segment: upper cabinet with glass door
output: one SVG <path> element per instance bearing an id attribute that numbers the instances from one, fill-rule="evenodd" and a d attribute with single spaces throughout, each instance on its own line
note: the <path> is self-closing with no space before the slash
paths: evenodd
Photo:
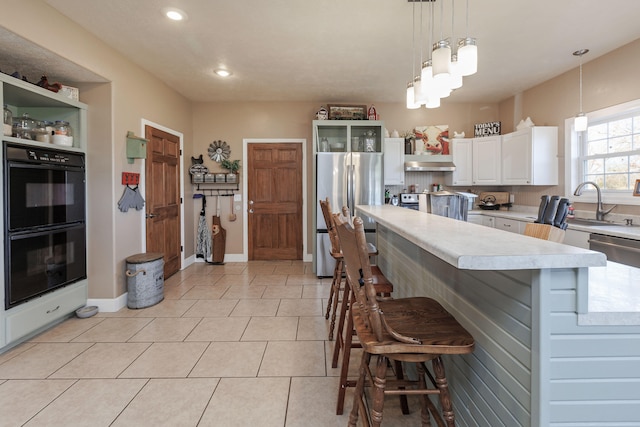
<path id="1" fill-rule="evenodd" d="M 2 140 L 44 147 L 54 147 L 74 151 L 86 151 L 87 141 L 87 105 L 27 82 L 15 78 L 5 74 L 0 73 L 0 96 L 2 102 L 11 113 L 14 122 L 21 121 L 12 130 L 12 135 L 3 135 Z"/>
<path id="2" fill-rule="evenodd" d="M 313 135 L 314 149 L 315 153 L 330 152 L 374 152 L 381 153 L 383 149 L 384 131 L 384 125 L 382 121 L 352 120 L 315 120 L 313 123 Z"/>

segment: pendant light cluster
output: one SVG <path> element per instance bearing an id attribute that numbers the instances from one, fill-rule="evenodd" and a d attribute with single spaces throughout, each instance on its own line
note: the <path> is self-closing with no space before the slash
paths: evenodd
<path id="1" fill-rule="evenodd" d="M 574 120 L 574 128 L 576 132 L 581 132 L 587 130 L 588 124 L 588 120 L 586 115 L 584 114 L 582 102 L 583 96 L 582 68 L 582 56 L 590 51 L 587 49 L 581 49 L 572 53 L 574 56 L 578 56 L 580 58 L 579 75 L 579 112 L 576 116 Z"/>
<path id="2" fill-rule="evenodd" d="M 440 106 L 440 100 L 449 96 L 453 90 L 462 87 L 464 76 L 469 76 L 477 72 L 477 48 L 476 39 L 468 36 L 468 21 L 469 9 L 468 0 L 466 6 L 466 26 L 467 34 L 455 42 L 454 28 L 455 0 L 448 0 L 451 7 L 451 34 L 449 38 L 444 37 L 445 0 L 438 0 L 440 12 L 439 39 L 434 42 L 435 26 L 435 0 L 407 0 L 413 4 L 412 78 L 407 85 L 406 104 L 409 109 L 420 108 L 423 104 L 427 108 L 436 108 Z M 427 23 L 423 22 L 423 2 L 429 2 Z M 420 2 L 418 30 L 416 31 L 416 2 Z M 420 70 L 416 70 L 416 63 L 419 59 Z M 416 32 L 419 39 L 416 44 Z"/>

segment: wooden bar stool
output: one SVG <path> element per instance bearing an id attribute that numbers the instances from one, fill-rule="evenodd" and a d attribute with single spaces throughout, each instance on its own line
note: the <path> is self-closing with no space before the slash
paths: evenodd
<path id="1" fill-rule="evenodd" d="M 383 421 L 384 395 L 418 394 L 423 396 L 422 415 L 422 426 L 430 426 L 431 416 L 441 426 L 455 427 L 455 419 L 441 355 L 465 355 L 474 351 L 474 338 L 434 299 L 423 297 L 417 297 L 377 301 L 367 249 L 362 219 L 355 217 L 351 228 L 347 223 L 336 223 L 344 258 L 347 279 L 352 286 L 356 302 L 351 306 L 351 315 L 357 335 L 364 352 L 362 358 L 348 426 L 355 426 L 360 415 L 373 426 L 379 426 Z M 400 380 L 396 381 L 387 380 L 386 373 L 389 361 L 395 361 L 416 363 L 419 376 L 417 381 Z M 368 379 L 372 385 L 372 402 L 369 412 L 364 395 L 364 387 Z M 438 395 L 442 410 L 442 414 L 430 399 L 430 395 Z M 369 365 L 372 356 L 377 357 L 375 371 L 371 372 Z M 427 369 L 427 362 L 431 362 L 433 374 Z M 427 379 L 432 386 L 428 388 Z"/>
<path id="2" fill-rule="evenodd" d="M 333 341 L 335 327 L 337 308 L 339 301 L 339 293 L 342 286 L 342 280 L 344 273 L 344 265 L 343 258 L 332 214 L 329 198 L 325 200 L 319 200 L 321 208 L 329 236 L 331 245 L 330 254 L 335 261 L 335 263 L 329 297 L 325 316 L 328 320 L 331 315 L 331 321 L 329 331 L 328 339 Z M 377 254 L 377 250 L 374 245 L 368 244 L 368 250 L 371 255 Z"/>
<path id="3" fill-rule="evenodd" d="M 342 350 L 342 362 L 340 370 L 339 385 L 339 389 L 336 410 L 336 415 L 342 415 L 344 408 L 344 401 L 347 387 L 355 387 L 356 382 L 348 379 L 349 367 L 349 362 L 352 348 L 361 348 L 360 343 L 352 341 L 355 334 L 349 308 L 355 300 L 353 295 L 352 288 L 348 280 L 345 280 L 340 308 L 340 313 L 337 330 L 337 334 L 332 357 L 332 368 L 337 368 Z M 390 298 L 393 291 L 393 286 L 386 278 L 377 266 L 371 266 L 373 284 L 376 294 L 381 298 Z M 336 223 L 347 221 L 349 217 L 344 212 L 344 207 L 342 216 L 336 213 L 331 215 L 332 229 L 339 246 L 340 243 L 336 228 Z M 406 396 L 401 396 L 401 407 L 403 413 L 408 414 L 409 412 Z M 400 362 L 396 366 L 396 373 L 401 379 L 403 374 Z M 374 255 L 369 244 L 367 244 L 369 256 Z"/>

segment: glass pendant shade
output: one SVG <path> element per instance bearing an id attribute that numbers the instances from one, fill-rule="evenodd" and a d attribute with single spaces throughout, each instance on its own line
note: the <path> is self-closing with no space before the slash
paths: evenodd
<path id="1" fill-rule="evenodd" d="M 588 126 L 588 117 L 581 112 L 575 117 L 574 122 L 574 129 L 577 133 L 578 132 L 586 131 Z"/>
<path id="2" fill-rule="evenodd" d="M 414 97 L 415 103 L 419 105 L 423 105 L 426 101 L 426 96 L 424 92 L 423 91 L 421 78 L 422 77 L 418 76 L 414 78 Z"/>
<path id="3" fill-rule="evenodd" d="M 432 53 L 433 76 L 436 80 L 449 77 L 451 64 L 451 48 L 448 41 L 444 40 L 440 40 L 436 45 Z"/>
<path id="4" fill-rule="evenodd" d="M 413 82 L 409 82 L 407 85 L 406 98 L 406 108 L 409 109 L 416 109 L 420 107 L 420 104 L 416 104 L 415 102 L 414 93 L 414 87 Z"/>
<path id="5" fill-rule="evenodd" d="M 441 101 L 439 97 L 435 96 L 430 96 L 432 97 L 428 97 L 426 104 L 425 102 L 425 107 L 429 109 L 435 108 L 439 108 L 441 104 Z"/>
<path id="6" fill-rule="evenodd" d="M 477 71 L 477 67 L 478 57 L 476 39 L 467 37 L 459 40 L 457 55 L 461 76 L 469 76 L 475 74 Z"/>
<path id="7" fill-rule="evenodd" d="M 437 93 L 433 76 L 433 71 L 431 63 L 431 59 L 423 63 L 423 67 L 421 71 L 421 78 L 422 86 L 421 88 L 423 93 L 427 99 L 437 97 Z"/>
<path id="8" fill-rule="evenodd" d="M 440 98 L 445 98 L 449 96 L 452 92 L 451 83 L 451 75 L 441 75 L 440 79 L 434 79 L 434 91 L 436 95 Z"/>
<path id="9" fill-rule="evenodd" d="M 460 68 L 459 64 L 457 60 L 457 55 L 452 55 L 451 70 L 450 88 L 453 90 L 462 87 L 463 81 L 462 75 L 459 70 Z"/>

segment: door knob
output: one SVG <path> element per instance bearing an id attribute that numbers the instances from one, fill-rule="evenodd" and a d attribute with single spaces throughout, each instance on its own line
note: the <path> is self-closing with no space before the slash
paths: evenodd
<path id="1" fill-rule="evenodd" d="M 151 213 L 149 213 L 144 216 L 148 219 L 156 217 L 156 215 Z"/>
<path id="2" fill-rule="evenodd" d="M 253 205 L 254 203 L 253 199 L 252 201 L 251 199 L 248 203 L 250 204 L 248 205 Z"/>
<path id="3" fill-rule="evenodd" d="M 248 212 L 250 213 L 254 213 L 254 210 L 253 209 L 249 209 Z"/>

